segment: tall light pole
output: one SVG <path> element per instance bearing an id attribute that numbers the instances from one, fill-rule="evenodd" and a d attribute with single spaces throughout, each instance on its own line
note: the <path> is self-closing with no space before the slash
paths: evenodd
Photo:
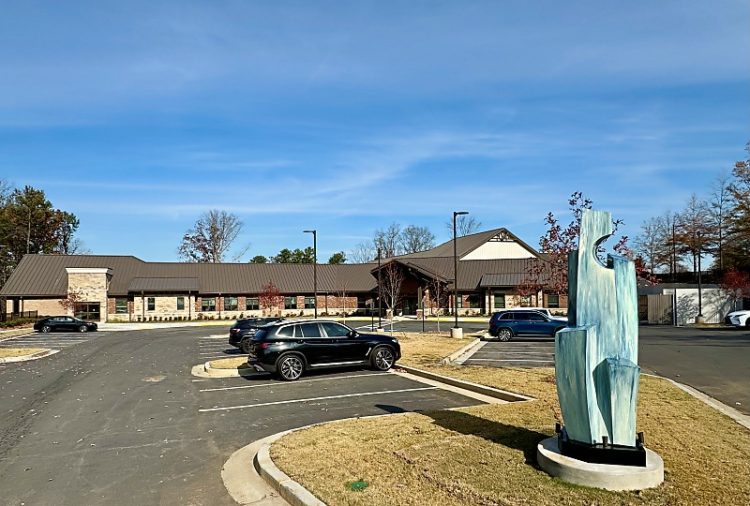
<path id="1" fill-rule="evenodd" d="M 458 320 L 458 316 L 457 312 L 458 308 L 458 272 L 457 249 L 457 241 L 456 222 L 457 216 L 470 214 L 465 211 L 453 211 L 453 239 L 454 261 L 454 315 L 455 321 L 454 328 L 459 329 Z"/>
<path id="2" fill-rule="evenodd" d="M 378 266 L 378 303 L 379 317 L 378 319 L 379 323 L 378 328 L 381 329 L 382 327 L 382 299 L 381 276 L 381 249 L 379 246 L 377 250 Z"/>
<path id="3" fill-rule="evenodd" d="M 313 230 L 304 230 L 303 233 L 311 233 L 313 236 L 313 252 L 314 256 L 313 261 L 314 287 L 314 317 L 316 320 L 318 316 L 317 311 L 317 232 L 314 228 Z"/>
<path id="4" fill-rule="evenodd" d="M 697 240 L 698 266 L 698 314 L 696 318 L 696 323 L 703 323 L 702 306 L 702 282 L 701 267 L 702 245 L 702 234 L 699 230 L 697 233 L 698 242 Z"/>

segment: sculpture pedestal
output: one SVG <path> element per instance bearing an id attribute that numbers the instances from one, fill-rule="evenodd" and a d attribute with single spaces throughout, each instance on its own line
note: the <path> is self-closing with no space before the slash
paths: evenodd
<path id="1" fill-rule="evenodd" d="M 451 328 L 451 338 L 463 339 L 463 329 L 459 327 L 455 327 Z"/>
<path id="2" fill-rule="evenodd" d="M 537 447 L 537 459 L 539 466 L 551 476 L 558 477 L 564 481 L 579 485 L 605 489 L 614 491 L 639 490 L 656 487 L 664 481 L 664 469 L 663 460 L 653 451 L 646 449 L 646 467 L 634 466 L 589 463 L 560 454 L 557 436 L 542 440 Z"/>

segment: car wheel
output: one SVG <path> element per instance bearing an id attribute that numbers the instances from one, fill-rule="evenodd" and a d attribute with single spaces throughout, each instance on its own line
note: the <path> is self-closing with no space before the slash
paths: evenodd
<path id="1" fill-rule="evenodd" d="M 44 333 L 49 333 L 51 331 L 51 327 L 47 325 L 45 325 L 41 328 L 41 332 Z"/>
<path id="2" fill-rule="evenodd" d="M 277 363 L 277 373 L 282 380 L 289 381 L 295 381 L 301 376 L 304 369 L 304 361 L 302 357 L 296 354 L 289 354 L 281 357 Z"/>
<path id="3" fill-rule="evenodd" d="M 512 331 L 508 328 L 502 328 L 498 330 L 498 337 L 499 341 L 505 342 L 510 341 L 513 335 Z"/>
<path id="4" fill-rule="evenodd" d="M 240 346 L 241 351 L 246 354 L 250 354 L 250 341 L 248 340 L 243 340 L 245 341 L 241 341 Z"/>
<path id="5" fill-rule="evenodd" d="M 79 327 L 79 331 L 82 333 L 84 333 L 88 331 L 88 327 L 86 325 L 82 325 Z"/>
<path id="6" fill-rule="evenodd" d="M 393 350 L 387 346 L 378 346 L 372 350 L 370 361 L 373 369 L 381 371 L 386 371 L 390 369 L 395 362 L 395 356 Z"/>

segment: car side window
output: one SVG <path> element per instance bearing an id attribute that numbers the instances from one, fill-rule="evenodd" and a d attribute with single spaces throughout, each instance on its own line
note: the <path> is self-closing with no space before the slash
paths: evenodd
<path id="1" fill-rule="evenodd" d="M 64 320 L 65 322 L 70 323 L 74 322 L 75 320 L 74 318 L 70 317 L 65 317 Z"/>
<path id="2" fill-rule="evenodd" d="M 321 333 L 317 323 L 306 323 L 298 325 L 298 330 L 301 330 L 302 336 L 310 338 L 311 337 L 321 337 Z"/>
<path id="3" fill-rule="evenodd" d="M 529 313 L 526 313 L 521 312 L 517 313 L 514 313 L 514 320 L 521 321 L 528 321 L 529 319 Z"/>
<path id="4" fill-rule="evenodd" d="M 536 321 L 546 321 L 545 317 L 541 314 L 537 313 L 529 313 L 528 318 L 529 320 Z"/>
<path id="5" fill-rule="evenodd" d="M 349 328 L 339 324 L 330 322 L 326 322 L 320 324 L 328 337 L 346 337 L 349 332 Z"/>
<path id="6" fill-rule="evenodd" d="M 294 325 L 290 325 L 279 328 L 276 332 L 277 336 L 284 337 L 294 337 Z"/>
<path id="7" fill-rule="evenodd" d="M 508 320 L 512 320 L 513 318 L 513 314 L 511 313 L 504 313 L 497 319 L 506 321 Z"/>

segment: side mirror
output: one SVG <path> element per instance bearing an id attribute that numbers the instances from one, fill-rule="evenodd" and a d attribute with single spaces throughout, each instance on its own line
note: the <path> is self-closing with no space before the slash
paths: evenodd
<path id="1" fill-rule="evenodd" d="M 352 330 L 348 332 L 347 337 L 350 338 L 354 338 L 358 337 L 359 334 L 358 333 L 356 330 Z"/>

